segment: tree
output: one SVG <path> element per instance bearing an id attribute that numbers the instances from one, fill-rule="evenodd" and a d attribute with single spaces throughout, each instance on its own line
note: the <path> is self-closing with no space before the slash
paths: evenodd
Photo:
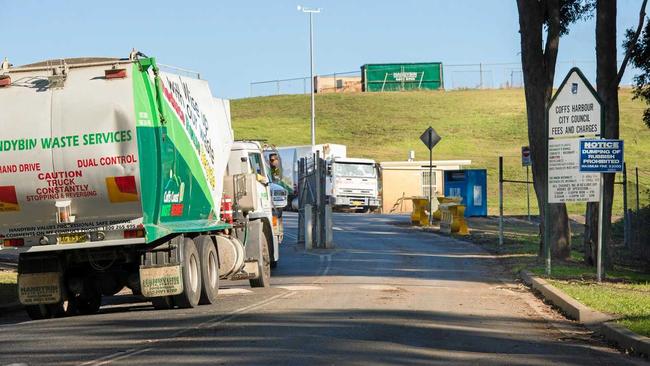
<path id="1" fill-rule="evenodd" d="M 545 217 L 544 206 L 544 187 L 547 180 L 547 158 L 548 148 L 545 127 L 545 108 L 551 98 L 559 45 L 560 37 L 567 34 L 572 23 L 590 16 L 593 8 L 593 2 L 578 0 L 517 0 L 520 29 L 522 67 L 524 80 L 528 127 L 528 134 L 531 153 L 534 186 L 541 218 Z M 547 224 L 543 219 L 540 226 L 540 232 L 544 232 L 544 226 L 549 225 L 550 238 L 543 238 L 551 243 L 552 257 L 566 259 L 570 254 L 571 237 L 567 210 L 565 204 L 550 204 L 548 208 L 550 220 Z M 542 252 L 542 242 L 540 242 L 540 255 Z"/>
<path id="2" fill-rule="evenodd" d="M 650 66 L 647 62 L 647 54 L 643 65 L 643 54 L 648 49 L 637 43 L 642 30 L 645 17 L 645 8 L 648 0 L 643 1 L 639 16 L 639 23 L 635 31 L 627 30 L 627 39 L 623 46 L 626 51 L 621 67 L 617 69 L 617 52 L 616 29 L 617 0 L 596 0 L 596 29 L 597 91 L 605 107 L 605 122 L 601 137 L 614 139 L 619 138 L 619 114 L 618 87 L 630 59 L 635 65 L 638 60 L 640 69 L 645 68 L 647 74 L 637 77 L 637 83 L 643 85 L 634 92 L 641 91 L 638 95 L 642 95 L 645 89 L 646 96 L 650 98 L 650 90 L 648 86 Z M 596 261 L 598 230 L 599 203 L 588 203 L 585 216 L 584 257 L 586 263 L 594 265 Z M 603 225 L 604 229 L 603 242 L 609 243 L 614 185 L 614 174 L 605 174 L 603 191 L 604 205 Z M 608 255 L 603 255 L 606 266 L 610 263 Z M 603 245 L 604 252 L 608 252 L 607 245 Z M 648 111 L 644 115 L 650 118 Z"/>

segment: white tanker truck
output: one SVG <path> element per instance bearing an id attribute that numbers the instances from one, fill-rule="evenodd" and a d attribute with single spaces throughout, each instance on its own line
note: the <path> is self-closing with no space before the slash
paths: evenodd
<path id="1" fill-rule="evenodd" d="M 233 140 L 228 103 L 213 99 L 206 81 L 159 70 L 155 59 L 133 52 L 128 59 L 91 58 L 50 61 L 14 68 L 5 62 L 0 70 L 0 243 L 4 247 L 20 247 L 18 274 L 19 299 L 32 319 L 37 319 L 69 314 L 87 314 L 99 311 L 102 296 L 115 294 L 126 286 L 135 293 L 151 300 L 156 308 L 188 307 L 215 302 L 220 280 L 249 280 L 253 287 L 270 286 L 270 265 L 277 263 L 278 223 L 263 213 L 270 201 L 266 182 L 261 182 L 255 172 L 233 169 L 231 176 L 227 171 Z M 226 215 L 221 215 L 224 198 L 227 203 Z"/>

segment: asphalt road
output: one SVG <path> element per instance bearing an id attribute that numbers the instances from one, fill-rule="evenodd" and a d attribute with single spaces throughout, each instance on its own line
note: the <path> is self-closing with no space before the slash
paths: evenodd
<path id="1" fill-rule="evenodd" d="M 642 360 L 629 357 L 601 343 L 586 330 L 562 318 L 510 277 L 492 257 L 471 244 L 410 228 L 405 216 L 335 214 L 334 239 L 337 249 L 307 253 L 296 246 L 296 216 L 285 214 L 286 234 L 279 267 L 273 273 L 273 288 L 252 290 L 243 283 L 222 283 L 219 304 L 186 310 L 155 311 L 149 304 L 128 296 L 107 299 L 112 305 L 102 307 L 101 314 L 30 322 L 20 312 L 0 319 L 0 364 L 55 365 L 208 365 L 472 365 L 613 365 L 646 364 Z"/>

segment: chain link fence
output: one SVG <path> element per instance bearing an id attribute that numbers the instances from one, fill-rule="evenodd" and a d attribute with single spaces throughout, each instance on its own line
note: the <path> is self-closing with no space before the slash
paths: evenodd
<path id="1" fill-rule="evenodd" d="M 447 90 L 470 89 L 487 89 L 522 88 L 524 83 L 521 62 L 491 63 L 480 63 L 454 64 L 443 64 L 443 88 Z M 250 97 L 290 94 L 310 94 L 310 77 L 301 77 L 250 82 Z M 315 76 L 316 82 L 315 90 L 319 93 L 334 92 L 360 91 L 361 72 L 358 70 L 332 73 Z M 595 61 L 588 61 L 571 60 L 567 61 L 558 61 L 556 68 L 556 83 L 560 82 L 562 77 L 573 67 L 580 67 L 590 80 L 595 81 Z"/>
<path id="2" fill-rule="evenodd" d="M 625 243 L 631 250 L 635 254 L 646 261 L 650 263 L 650 172 L 646 172 L 636 167 L 627 170 L 627 195 L 628 199 L 627 210 L 627 221 L 624 221 L 624 234 L 626 239 Z"/>
<path id="3" fill-rule="evenodd" d="M 612 210 L 612 230 L 613 240 L 617 241 L 635 255 L 650 261 L 650 172 L 645 172 L 630 161 L 627 165 L 626 174 L 616 174 Z M 535 222 L 539 222 L 539 209 L 533 185 L 532 171 L 527 167 L 521 166 L 521 157 L 509 156 L 500 158 L 501 173 L 498 177 L 501 195 L 498 202 L 503 205 L 503 216 L 508 217 L 522 218 Z M 578 222 L 583 222 L 587 203 L 571 203 L 566 205 L 570 216 Z"/>
<path id="4" fill-rule="evenodd" d="M 250 82 L 250 97 L 296 94 L 309 94 L 311 86 L 310 76 L 303 77 Z M 338 72 L 330 74 L 318 75 L 315 76 L 315 90 L 319 93 L 332 93 L 354 91 L 361 91 L 361 71 L 348 71 L 346 72 Z"/>

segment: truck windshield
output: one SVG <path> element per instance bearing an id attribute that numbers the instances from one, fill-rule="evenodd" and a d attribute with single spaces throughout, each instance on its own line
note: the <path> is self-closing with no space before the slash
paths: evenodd
<path id="1" fill-rule="evenodd" d="M 374 178 L 376 175 L 374 165 L 370 164 L 346 163 L 342 163 L 338 162 L 334 164 L 334 175 L 339 176 L 351 177 L 355 177 Z"/>

